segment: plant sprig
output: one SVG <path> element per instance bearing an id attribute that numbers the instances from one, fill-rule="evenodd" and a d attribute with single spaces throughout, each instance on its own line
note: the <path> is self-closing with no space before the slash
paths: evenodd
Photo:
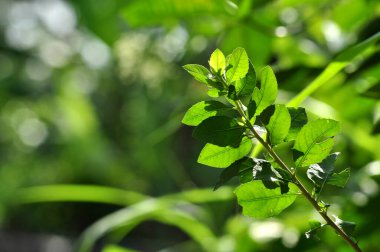
<path id="1" fill-rule="evenodd" d="M 182 121 L 186 125 L 195 126 L 193 137 L 206 143 L 199 156 L 198 162 L 216 168 L 224 168 L 215 189 L 221 186 L 235 176 L 239 176 L 241 184 L 234 190 L 239 203 L 243 208 L 243 214 L 256 218 L 265 218 L 277 215 L 292 204 L 299 195 L 303 195 L 323 218 L 327 223 L 316 225 L 314 221 L 310 229 L 306 234 L 308 238 L 315 234 L 321 228 L 326 225 L 330 226 L 356 251 L 362 251 L 352 237 L 355 225 L 354 223 L 341 220 L 336 216 L 334 221 L 328 214 L 328 205 L 319 198 L 326 184 L 344 187 L 349 177 L 349 168 L 339 172 L 335 172 L 334 163 L 338 155 L 337 153 L 330 154 L 334 144 L 333 137 L 341 130 L 338 121 L 327 119 L 319 119 L 309 122 L 305 108 L 293 108 L 280 104 L 275 104 L 278 90 L 276 77 L 270 66 L 262 68 L 259 81 L 254 68 L 243 48 L 236 48 L 231 54 L 226 57 L 218 48 L 213 52 L 209 61 L 209 70 L 203 66 L 194 64 L 185 65 L 184 69 L 196 79 L 209 87 L 208 95 L 219 100 L 202 101 L 192 106 L 186 113 Z M 285 143 L 292 146 L 293 162 L 286 164 L 276 152 L 276 148 Z M 259 159 L 250 157 L 253 145 L 253 139 L 257 140 L 265 149 L 271 158 L 265 159 Z M 314 185 L 310 191 L 302 184 L 296 173 L 303 171 L 306 166 L 306 175 Z"/>

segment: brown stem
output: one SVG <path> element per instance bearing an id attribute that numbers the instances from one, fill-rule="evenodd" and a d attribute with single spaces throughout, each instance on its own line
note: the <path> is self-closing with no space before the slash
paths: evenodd
<path id="1" fill-rule="evenodd" d="M 237 100 L 236 105 L 240 114 L 245 120 L 246 125 L 256 138 L 264 147 L 268 152 L 277 164 L 283 169 L 289 172 L 293 178 L 293 182 L 299 189 L 304 196 L 312 205 L 315 209 L 323 218 L 338 234 L 340 236 L 357 252 L 362 252 L 357 243 L 351 239 L 351 237 L 344 232 L 344 230 L 339 227 L 328 215 L 325 209 L 323 209 L 307 190 L 305 187 L 297 177 L 294 171 L 287 166 L 272 148 L 256 131 L 244 112 L 242 108 L 242 103 Z"/>

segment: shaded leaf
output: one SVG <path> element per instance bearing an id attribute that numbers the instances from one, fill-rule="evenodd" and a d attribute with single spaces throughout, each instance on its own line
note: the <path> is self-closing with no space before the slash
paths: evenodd
<path id="1" fill-rule="evenodd" d="M 372 86 L 360 94 L 363 96 L 370 98 L 376 99 L 380 99 L 380 82 Z"/>
<path id="2" fill-rule="evenodd" d="M 279 187 L 281 188 L 281 194 L 286 193 L 289 191 L 288 182 L 283 180 L 282 176 L 277 170 L 272 167 L 271 163 L 265 160 L 261 159 L 254 159 L 255 165 L 253 169 L 252 175 L 254 180 L 261 180 L 265 187 L 269 189 L 273 189 Z"/>
<path id="3" fill-rule="evenodd" d="M 231 118 L 223 116 L 216 116 L 207 119 L 202 122 L 197 126 L 193 132 L 193 137 L 200 140 L 220 146 L 237 146 L 240 142 L 243 136 L 245 128 L 239 125 L 236 119 Z"/>
<path id="4" fill-rule="evenodd" d="M 337 121 L 329 119 L 318 119 L 308 123 L 302 128 L 297 137 L 295 142 L 294 149 L 296 150 L 295 161 L 295 166 L 300 167 L 306 166 L 320 162 L 328 156 L 332 148 L 334 143 L 332 137 L 340 131 L 339 123 Z"/>
<path id="5" fill-rule="evenodd" d="M 227 56 L 227 67 L 225 75 L 228 83 L 231 83 L 245 77 L 248 71 L 249 67 L 249 63 L 248 56 L 244 48 L 238 47 L 231 54 Z"/>
<path id="6" fill-rule="evenodd" d="M 211 75 L 211 74 L 208 69 L 201 65 L 193 64 L 188 64 L 183 66 L 184 69 L 197 80 L 202 83 L 209 85 L 209 78 Z"/>
<path id="7" fill-rule="evenodd" d="M 342 229 L 347 235 L 352 236 L 354 234 L 356 225 L 355 223 L 342 220 L 336 216 L 334 215 L 332 216 L 335 218 L 334 223 Z"/>
<path id="8" fill-rule="evenodd" d="M 268 133 L 268 137 L 269 143 L 273 146 L 281 143 L 288 134 L 291 122 L 291 118 L 287 108 L 283 104 L 278 104 L 269 107 L 263 111 L 262 115 L 268 112 L 268 118 L 265 118 L 264 123 L 266 127 Z"/>
<path id="9" fill-rule="evenodd" d="M 325 159 L 319 164 L 315 164 L 311 165 L 307 171 L 307 175 L 309 179 L 313 181 L 315 186 L 315 191 L 318 195 L 322 191 L 325 184 L 334 185 L 340 187 L 344 187 L 348 180 L 350 173 L 348 168 L 344 170 L 339 173 L 334 173 L 334 164 L 339 154 L 340 153 L 332 153 Z"/>
<path id="10" fill-rule="evenodd" d="M 299 194 L 297 187 L 293 184 L 289 184 L 290 191 L 285 194 L 281 194 L 280 188 L 272 189 L 268 189 L 259 181 L 252 181 L 247 183 L 240 185 L 235 191 L 239 204 L 243 207 L 243 214 L 255 218 L 264 218 L 271 217 L 277 215 L 292 204 L 295 200 Z"/>
<path id="11" fill-rule="evenodd" d="M 211 55 L 209 62 L 210 67 L 214 72 L 215 73 L 221 74 L 224 72 L 226 65 L 226 60 L 224 54 L 218 49 L 216 49 Z"/>
<path id="12" fill-rule="evenodd" d="M 203 101 L 193 105 L 185 114 L 182 120 L 182 124 L 183 123 L 190 126 L 196 126 L 206 119 L 215 116 L 230 116 L 232 117 L 240 115 L 237 111 L 221 102 L 215 101 Z"/>
<path id="13" fill-rule="evenodd" d="M 240 159 L 249 153 L 252 147 L 252 140 L 246 137 L 241 140 L 239 147 L 235 148 L 230 146 L 222 147 L 210 144 L 206 144 L 202 150 L 199 156 L 197 161 L 198 163 L 218 168 L 225 168 L 229 166 L 234 162 L 239 159 Z"/>
<path id="14" fill-rule="evenodd" d="M 243 176 L 243 177 L 247 175 L 250 176 L 250 180 L 252 180 L 252 171 L 253 167 L 255 164 L 254 160 L 251 158 L 245 157 L 239 160 L 238 160 L 231 165 L 227 168 L 223 170 L 219 177 L 219 181 L 215 184 L 214 190 L 218 189 L 218 188 L 226 183 L 234 177 L 237 176 Z"/>
<path id="15" fill-rule="evenodd" d="M 278 90 L 276 77 L 275 76 L 273 70 L 268 66 L 267 66 L 263 68 L 261 75 L 261 80 L 260 85 L 255 87 L 253 95 L 253 100 L 255 101 L 256 105 L 256 115 L 260 115 L 263 110 L 272 104 L 273 104 L 276 99 Z"/>
<path id="16" fill-rule="evenodd" d="M 287 108 L 289 112 L 291 119 L 291 123 L 288 134 L 286 137 L 285 141 L 290 141 L 295 140 L 299 132 L 304 125 L 308 122 L 308 118 L 306 112 L 304 108 Z"/>
<path id="17" fill-rule="evenodd" d="M 306 238 L 309 239 L 313 238 L 320 239 L 317 236 L 317 231 L 326 225 L 322 225 L 319 221 L 312 220 L 310 221 L 309 222 L 310 230 L 309 230 L 306 232 L 305 233 Z"/>
<path id="18" fill-rule="evenodd" d="M 378 120 L 373 127 L 371 134 L 376 135 L 376 134 L 380 134 L 380 120 Z"/>
<path id="19" fill-rule="evenodd" d="M 338 186 L 343 188 L 346 184 L 350 176 L 350 170 L 351 169 L 347 168 L 342 171 L 338 173 L 333 173 L 329 180 L 326 182 L 330 185 Z"/>

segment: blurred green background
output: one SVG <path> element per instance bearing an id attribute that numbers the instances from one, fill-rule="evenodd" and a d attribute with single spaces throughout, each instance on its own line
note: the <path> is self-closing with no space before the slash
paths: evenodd
<path id="1" fill-rule="evenodd" d="M 270 64 L 276 72 L 280 90 L 280 102 L 286 103 L 316 78 L 338 53 L 380 32 L 380 2 L 376 0 L 289 0 L 277 1 L 255 0 L 109 0 L 105 1 L 87 0 L 66 1 L 58 0 L 13 1 L 1 0 L 0 5 L 0 251 L 8 252 L 30 251 L 63 252 L 76 250 L 109 252 L 148 251 L 350 251 L 347 245 L 329 229 L 319 232 L 320 240 L 306 240 L 304 233 L 308 228 L 307 220 L 319 218 L 303 198 L 276 218 L 256 220 L 243 217 L 232 193 L 233 187 L 224 187 L 215 192 L 211 191 L 221 170 L 209 168 L 195 163 L 203 144 L 192 139 L 191 129 L 180 124 L 184 112 L 194 103 L 206 98 L 205 86 L 194 81 L 180 66 L 190 63 L 206 64 L 210 54 L 217 47 L 227 54 L 238 46 L 244 46 L 257 69 Z M 380 223 L 378 218 L 380 203 L 380 77 L 379 42 L 366 50 L 304 101 L 303 105 L 314 115 L 341 120 L 342 132 L 337 138 L 334 150 L 342 153 L 337 169 L 351 168 L 351 179 L 345 189 L 328 188 L 322 199 L 331 204 L 330 213 L 357 224 L 356 237 L 364 251 L 380 251 Z"/>

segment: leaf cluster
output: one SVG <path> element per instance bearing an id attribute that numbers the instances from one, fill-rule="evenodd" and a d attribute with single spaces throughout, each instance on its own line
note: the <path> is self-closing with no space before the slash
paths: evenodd
<path id="1" fill-rule="evenodd" d="M 215 187 L 215 190 L 234 177 L 239 177 L 240 184 L 235 191 L 239 204 L 243 207 L 243 214 L 256 218 L 264 218 L 273 216 L 278 214 L 291 205 L 300 194 L 297 173 L 304 171 L 313 185 L 311 196 L 323 206 L 323 211 L 327 211 L 327 205 L 318 199 L 325 185 L 344 187 L 349 177 L 349 168 L 339 172 L 335 172 L 334 163 L 339 154 L 330 154 L 334 144 L 333 138 L 340 130 L 339 122 L 331 119 L 320 119 L 309 121 L 306 110 L 299 107 L 288 107 L 283 104 L 276 104 L 278 89 L 277 79 L 271 67 L 266 65 L 258 75 L 244 48 L 236 48 L 230 55 L 226 56 L 218 49 L 213 52 L 209 61 L 209 67 L 193 64 L 185 65 L 184 69 L 196 79 L 208 87 L 208 95 L 215 100 L 202 101 L 192 106 L 186 113 L 182 121 L 185 125 L 194 126 L 193 137 L 206 143 L 199 156 L 198 162 L 215 168 L 224 168 Z M 293 161 L 287 165 L 275 154 L 275 150 L 282 146 L 290 146 L 293 156 Z M 262 143 L 271 158 L 261 159 L 254 158 L 252 154 L 253 146 Z M 321 223 L 318 227 L 314 225 L 307 234 L 310 236 L 323 226 Z"/>

